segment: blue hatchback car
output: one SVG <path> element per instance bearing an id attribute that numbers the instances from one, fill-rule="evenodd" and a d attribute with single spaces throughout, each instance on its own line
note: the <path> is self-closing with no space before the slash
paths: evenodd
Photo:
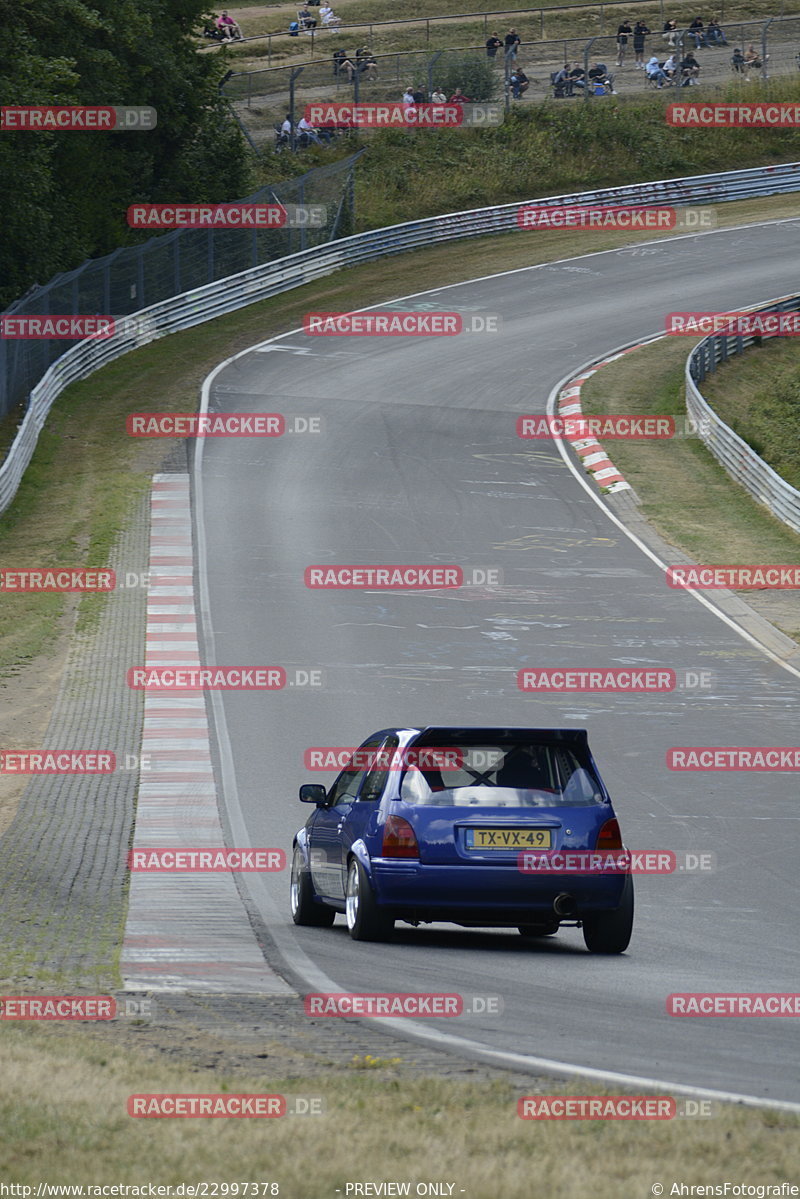
<path id="1" fill-rule="evenodd" d="M 294 838 L 291 877 L 291 911 L 296 925 L 332 926 L 337 912 L 344 913 L 351 937 L 365 942 L 387 939 L 398 919 L 410 923 L 449 922 L 468 927 L 516 927 L 524 937 L 552 936 L 563 922 L 581 925 L 587 948 L 593 953 L 620 954 L 629 946 L 633 921 L 633 885 L 629 872 L 557 872 L 566 861 L 587 861 L 587 852 L 623 850 L 618 822 L 582 729 L 434 727 L 385 729 L 367 738 L 328 791 L 318 783 L 300 786 L 300 800 L 316 807 Z"/>

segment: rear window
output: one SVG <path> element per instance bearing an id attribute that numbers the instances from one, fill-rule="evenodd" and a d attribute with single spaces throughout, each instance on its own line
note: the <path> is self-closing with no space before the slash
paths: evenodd
<path id="1" fill-rule="evenodd" d="M 604 802 L 598 780 L 587 764 L 582 764 L 572 750 L 563 745 L 519 744 L 452 747 L 458 752 L 445 754 L 433 765 L 424 762 L 408 767 L 401 782 L 400 796 L 405 802 L 435 806 L 498 806 L 513 807 L 588 806 Z"/>

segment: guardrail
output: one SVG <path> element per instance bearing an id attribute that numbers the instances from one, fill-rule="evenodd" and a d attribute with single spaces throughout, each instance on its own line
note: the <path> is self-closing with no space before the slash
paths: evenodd
<path id="1" fill-rule="evenodd" d="M 728 474 L 784 523 L 800 533 L 800 492 L 789 484 L 757 454 L 753 448 L 720 419 L 697 387 L 717 366 L 770 336 L 713 334 L 694 347 L 686 362 L 686 406 L 688 415 L 696 424 L 703 442 Z M 800 311 L 800 296 L 793 296 L 748 310 L 749 312 Z"/>
<path id="2" fill-rule="evenodd" d="M 27 410 L 0 472 L 0 513 L 6 510 L 12 501 L 35 449 L 38 435 L 55 400 L 66 387 L 129 352 L 171 333 L 184 330 L 324 277 L 340 269 L 433 244 L 485 235 L 518 231 L 517 212 L 523 203 L 558 205 L 593 204 L 688 204 L 751 198 L 800 191 L 800 162 L 625 186 L 559 197 L 543 197 L 511 204 L 442 215 L 365 232 L 319 246 L 250 269 L 167 299 L 129 316 L 124 330 L 109 338 L 84 341 L 66 351 L 46 372 L 31 392 Z"/>

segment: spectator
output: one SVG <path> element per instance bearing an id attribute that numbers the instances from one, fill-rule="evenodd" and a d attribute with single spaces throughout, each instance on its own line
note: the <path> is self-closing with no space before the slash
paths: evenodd
<path id="1" fill-rule="evenodd" d="M 333 72 L 334 78 L 338 78 L 341 68 L 342 61 L 347 57 L 346 53 L 343 49 L 339 49 L 333 53 Z"/>
<path id="2" fill-rule="evenodd" d="M 298 136 L 302 144 L 314 143 L 321 146 L 321 141 L 317 132 L 311 124 L 306 119 L 303 115 L 297 125 Z"/>
<path id="3" fill-rule="evenodd" d="M 216 22 L 217 27 L 227 40 L 241 40 L 243 35 L 239 25 L 233 18 L 229 16 L 227 10 L 224 10 Z"/>
<path id="4" fill-rule="evenodd" d="M 431 102 L 435 104 L 443 104 L 447 102 L 447 99 L 445 94 L 438 85 L 435 85 L 431 95 Z"/>
<path id="5" fill-rule="evenodd" d="M 662 35 L 664 39 L 672 49 L 676 49 L 678 30 L 677 23 L 673 18 L 664 24 Z"/>
<path id="6" fill-rule="evenodd" d="M 469 98 L 462 92 L 460 85 L 458 85 L 455 91 L 450 98 L 450 103 L 457 103 L 462 104 L 471 102 Z"/>
<path id="7" fill-rule="evenodd" d="M 416 105 L 425 103 L 426 99 L 425 92 L 418 88 L 413 91 L 413 101 Z"/>
<path id="8" fill-rule="evenodd" d="M 304 5 L 302 9 L 298 11 L 298 19 L 302 29 L 307 30 L 316 28 L 317 23 L 315 18 L 312 17 L 308 8 Z"/>
<path id="9" fill-rule="evenodd" d="M 706 38 L 714 45 L 728 45 L 724 32 L 719 25 L 717 21 L 716 16 L 712 16 L 706 28 Z"/>
<path id="10" fill-rule="evenodd" d="M 405 90 L 402 96 L 402 104 L 414 105 L 414 94 L 412 85 L 408 85 Z"/>
<path id="11" fill-rule="evenodd" d="M 761 70 L 763 63 L 761 56 L 755 49 L 751 42 L 744 54 L 745 72 L 745 81 L 750 81 L 750 69 Z"/>
<path id="12" fill-rule="evenodd" d="M 347 74 L 348 82 L 352 83 L 358 70 L 350 57 L 345 54 L 343 58 L 340 61 L 339 70 Z"/>
<path id="13" fill-rule="evenodd" d="M 319 14 L 323 26 L 327 28 L 333 28 L 337 26 L 341 23 L 341 18 L 336 17 L 327 1 L 320 6 Z"/>
<path id="14" fill-rule="evenodd" d="M 281 137 L 291 139 L 292 133 L 291 114 L 286 112 L 285 118 L 281 125 Z"/>
<path id="15" fill-rule="evenodd" d="M 359 72 L 364 76 L 371 79 L 377 78 L 377 63 L 375 59 L 365 48 L 359 60 L 360 51 L 357 51 L 356 60 L 356 65 Z"/>
<path id="16" fill-rule="evenodd" d="M 746 65 L 744 56 L 740 48 L 735 48 L 731 58 L 731 65 L 734 72 L 745 74 L 746 72 Z"/>
<path id="17" fill-rule="evenodd" d="M 554 93 L 556 97 L 561 97 L 565 96 L 570 97 L 573 95 L 573 85 L 569 75 L 568 64 L 565 64 L 560 70 L 551 76 L 551 81 L 554 88 Z"/>
<path id="18" fill-rule="evenodd" d="M 681 61 L 681 87 L 688 86 L 696 82 L 699 75 L 699 64 L 690 50 Z"/>
<path id="19" fill-rule="evenodd" d="M 633 29 L 633 46 L 635 58 L 634 66 L 638 69 L 644 69 L 644 57 L 645 37 L 651 33 L 651 31 L 644 21 L 638 20 Z"/>
<path id="20" fill-rule="evenodd" d="M 515 100 L 519 100 L 528 89 L 530 85 L 527 77 L 522 69 L 518 67 L 511 75 L 509 79 L 512 95 Z"/>
<path id="21" fill-rule="evenodd" d="M 586 78 L 584 70 L 578 62 L 574 62 L 572 68 L 568 74 L 573 88 L 578 87 L 582 89 L 586 89 Z"/>
<path id="22" fill-rule="evenodd" d="M 663 87 L 668 81 L 668 78 L 661 66 L 657 56 L 653 55 L 646 64 L 645 70 L 648 80 L 656 81 L 659 89 Z"/>
<path id="23" fill-rule="evenodd" d="M 494 59 L 498 50 L 503 46 L 503 42 L 499 38 L 498 33 L 494 32 L 490 36 L 486 41 L 486 54 L 489 59 Z"/>
<path id="24" fill-rule="evenodd" d="M 663 63 L 661 68 L 671 84 L 674 80 L 678 67 L 676 54 L 673 52 Z"/>
<path id="25" fill-rule="evenodd" d="M 629 37 L 632 33 L 632 29 L 629 18 L 624 18 L 622 22 L 618 27 L 616 39 L 617 45 L 617 66 L 622 66 L 624 57 L 628 42 Z"/>
<path id="26" fill-rule="evenodd" d="M 708 48 L 708 43 L 704 31 L 704 24 L 701 18 L 697 15 L 689 25 L 689 34 L 694 38 L 696 50 L 702 47 Z"/>
<path id="27" fill-rule="evenodd" d="M 516 59 L 518 48 L 521 43 L 521 39 L 512 27 L 506 35 L 504 40 L 505 54 L 506 61 L 513 61 Z"/>
<path id="28" fill-rule="evenodd" d="M 606 64 L 597 62 L 589 71 L 588 74 L 589 81 L 592 83 L 602 82 L 613 94 L 613 88 L 614 76 L 609 74 L 607 68 Z"/>
<path id="29" fill-rule="evenodd" d="M 610 94 L 617 94 L 613 90 L 609 82 L 598 79 L 590 80 L 589 87 L 589 94 L 596 96 L 604 96 Z"/>

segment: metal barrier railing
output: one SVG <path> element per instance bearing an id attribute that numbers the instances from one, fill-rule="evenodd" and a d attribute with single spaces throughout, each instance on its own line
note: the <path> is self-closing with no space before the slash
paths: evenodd
<path id="1" fill-rule="evenodd" d="M 0 471 L 0 512 L 5 511 L 14 498 L 52 404 L 66 387 L 129 352 L 173 332 L 187 329 L 328 275 L 340 269 L 398 253 L 465 238 L 518 231 L 517 214 L 521 204 L 529 201 L 442 215 L 361 233 L 300 252 L 166 299 L 134 314 L 129 324 L 112 338 L 81 341 L 53 363 L 32 391 L 25 416 Z M 535 198 L 537 204 L 564 205 L 589 204 L 686 204 L 719 202 L 800 191 L 800 162 L 610 188 L 567 196 Z"/>
<path id="2" fill-rule="evenodd" d="M 800 492 L 789 484 L 757 454 L 753 448 L 720 419 L 697 386 L 722 363 L 741 353 L 750 346 L 758 344 L 773 335 L 744 335 L 712 334 L 695 346 L 687 360 L 685 373 L 687 414 L 696 424 L 703 442 L 729 475 L 784 523 L 800 533 Z M 800 311 L 800 296 L 791 296 L 762 305 L 748 312 Z"/>

